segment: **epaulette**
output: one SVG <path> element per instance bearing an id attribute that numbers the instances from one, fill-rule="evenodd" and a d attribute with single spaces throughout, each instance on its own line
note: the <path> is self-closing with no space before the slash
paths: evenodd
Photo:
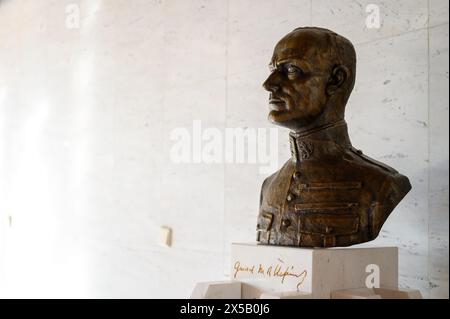
<path id="1" fill-rule="evenodd" d="M 391 167 L 383 163 L 365 155 L 363 153 L 361 150 L 357 149 L 352 146 L 350 149 L 350 151 L 365 161 L 377 166 L 393 174 L 398 173 L 398 171 Z"/>

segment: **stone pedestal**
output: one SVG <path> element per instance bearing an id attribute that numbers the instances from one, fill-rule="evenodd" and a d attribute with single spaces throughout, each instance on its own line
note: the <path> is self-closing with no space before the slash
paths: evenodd
<path id="1" fill-rule="evenodd" d="M 247 283 L 266 292 L 299 292 L 311 294 L 311 298 L 330 298 L 331 291 L 338 290 L 366 287 L 366 281 L 372 279 L 369 275 L 374 276 L 375 283 L 368 283 L 385 287 L 398 287 L 398 249 L 394 247 L 364 248 L 343 248 L 311 249 L 291 247 L 269 246 L 250 244 L 232 244 L 231 255 L 231 279 Z M 247 297 L 244 293 L 243 298 L 251 297 L 251 292 Z M 379 271 L 379 276 L 375 273 Z"/>
<path id="2" fill-rule="evenodd" d="M 388 298 L 420 298 L 420 293 L 416 290 L 404 290 L 398 289 L 398 251 L 397 247 L 339 248 L 314 249 L 250 244 L 232 244 L 231 252 L 230 281 L 218 283 L 201 283 L 197 285 L 191 297 L 196 298 L 220 298 L 220 297 L 249 299 L 260 298 L 274 299 L 339 298 L 377 299 Z"/>

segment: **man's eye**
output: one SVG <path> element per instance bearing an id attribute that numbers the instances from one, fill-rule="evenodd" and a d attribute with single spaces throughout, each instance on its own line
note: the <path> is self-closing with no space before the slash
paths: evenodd
<path id="1" fill-rule="evenodd" d="M 301 75 L 303 73 L 301 69 L 293 65 L 287 65 L 285 69 L 288 75 Z"/>

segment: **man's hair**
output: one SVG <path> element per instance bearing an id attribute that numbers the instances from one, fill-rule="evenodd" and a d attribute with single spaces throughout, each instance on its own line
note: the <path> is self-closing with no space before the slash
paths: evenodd
<path id="1" fill-rule="evenodd" d="M 345 66 L 350 72 L 349 77 L 349 81 L 347 85 L 347 100 L 352 91 L 355 83 L 356 73 L 356 53 L 353 44 L 349 40 L 342 36 L 328 29 L 317 27 L 300 27 L 293 30 L 292 32 L 303 30 L 310 30 L 318 33 L 326 37 L 327 41 L 330 45 L 330 54 L 336 58 L 338 64 Z"/>

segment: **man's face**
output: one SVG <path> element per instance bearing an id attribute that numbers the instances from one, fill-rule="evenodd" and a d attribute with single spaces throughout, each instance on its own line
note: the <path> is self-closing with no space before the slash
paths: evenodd
<path id="1" fill-rule="evenodd" d="M 263 85 L 266 90 L 270 92 L 269 101 L 270 107 L 269 120 L 276 124 L 295 130 L 303 128 L 312 123 L 322 112 L 327 102 L 326 88 L 332 69 L 331 59 L 326 38 L 308 30 L 298 30 L 287 35 L 276 45 L 270 65 L 271 73 Z"/>

